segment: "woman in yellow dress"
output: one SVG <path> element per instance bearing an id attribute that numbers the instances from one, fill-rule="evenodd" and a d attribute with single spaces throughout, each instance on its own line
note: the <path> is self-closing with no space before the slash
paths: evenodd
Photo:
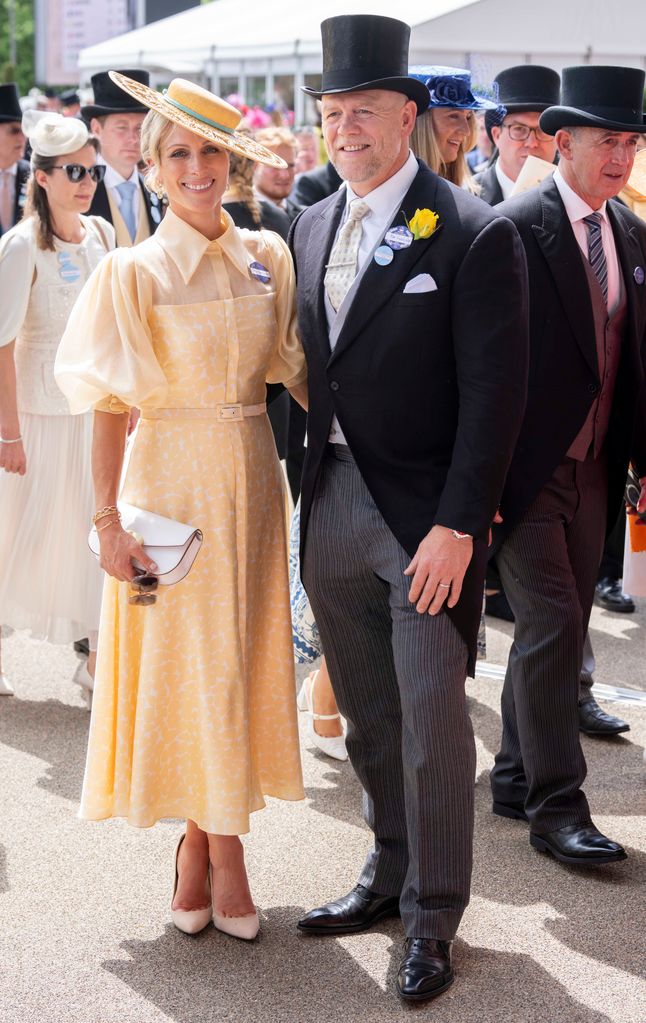
<path id="1" fill-rule="evenodd" d="M 80 815 L 91 820 L 123 816 L 134 826 L 149 827 L 161 818 L 187 818 L 187 828 L 177 847 L 172 917 L 178 928 L 193 933 L 210 923 L 239 937 L 254 938 L 259 920 L 249 889 L 239 835 L 249 832 L 249 813 L 264 806 L 264 795 L 297 801 L 303 796 L 296 718 L 282 478 L 264 402 L 266 382 L 281 382 L 303 400 L 306 371 L 303 353 L 294 331 L 294 276 L 287 245 L 274 233 L 238 231 L 221 207 L 231 151 L 274 164 L 278 158 L 237 130 L 240 112 L 194 84 L 176 78 L 163 96 L 115 72 L 113 80 L 150 108 L 142 130 L 142 152 L 149 165 L 148 186 L 168 198 L 168 212 L 154 236 L 134 248 L 120 248 L 108 256 L 87 283 L 76 304 L 58 352 L 56 375 L 74 413 L 95 408 L 93 469 L 102 565 L 108 574 L 101 615 L 96 686 Z M 188 576 L 177 585 L 161 588 L 153 607 L 129 604 L 135 562 L 155 571 L 136 539 L 122 528 L 115 509 L 129 409 L 139 407 L 141 415 L 121 493 L 122 501 L 200 528 L 204 544 Z"/>

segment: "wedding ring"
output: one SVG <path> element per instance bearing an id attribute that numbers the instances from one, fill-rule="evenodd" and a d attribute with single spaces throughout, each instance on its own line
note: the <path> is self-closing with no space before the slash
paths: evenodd
<path id="1" fill-rule="evenodd" d="M 440 587 L 450 589 L 450 584 L 439 582 L 438 585 Z"/>

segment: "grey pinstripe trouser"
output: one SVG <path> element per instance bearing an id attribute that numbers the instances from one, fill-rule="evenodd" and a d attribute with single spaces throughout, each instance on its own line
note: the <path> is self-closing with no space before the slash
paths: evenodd
<path id="1" fill-rule="evenodd" d="M 578 729 L 578 692 L 583 648 L 604 541 L 607 497 L 607 469 L 604 459 L 579 462 L 566 458 L 504 543 L 497 557 L 498 567 L 516 622 L 502 696 L 503 736 L 491 778 L 494 801 L 524 803 L 534 832 L 546 833 L 568 825 L 584 823 L 590 819 L 589 805 L 581 788 L 587 772 Z"/>
<path id="2" fill-rule="evenodd" d="M 407 936 L 453 938 L 468 900 L 472 862 L 475 745 L 465 697 L 467 646 L 447 615 L 420 615 L 408 600 L 409 580 L 402 574 L 410 560 L 380 515 L 348 450 L 338 446 L 325 460 L 309 519 L 302 576 L 315 615 L 339 708 L 348 721 L 347 745 L 351 761 L 364 789 L 364 815 L 374 834 L 374 848 L 369 852 L 359 879 L 362 884 L 381 894 L 400 895 L 401 914 Z"/>

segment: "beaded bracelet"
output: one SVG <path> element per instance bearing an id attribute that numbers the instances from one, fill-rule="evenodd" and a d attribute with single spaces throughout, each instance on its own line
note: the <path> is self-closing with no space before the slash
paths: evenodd
<path id="1" fill-rule="evenodd" d="M 18 436 L 17 438 L 11 439 L 0 438 L 0 443 L 5 444 L 14 444 L 22 442 L 22 436 Z"/>
<path id="2" fill-rule="evenodd" d="M 118 509 L 116 505 L 111 506 L 107 506 L 97 511 L 93 516 L 92 521 L 94 525 L 100 519 L 110 514 L 117 513 L 118 515 Z"/>

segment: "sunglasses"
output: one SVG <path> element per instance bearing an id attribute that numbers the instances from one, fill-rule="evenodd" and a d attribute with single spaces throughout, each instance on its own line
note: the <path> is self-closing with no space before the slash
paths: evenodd
<path id="1" fill-rule="evenodd" d="M 83 180 L 87 173 L 95 184 L 102 181 L 105 175 L 106 169 L 106 165 L 100 164 L 87 168 L 81 164 L 75 163 L 62 165 L 54 165 L 53 169 L 63 169 L 66 173 L 69 181 L 77 183 Z"/>
<path id="2" fill-rule="evenodd" d="M 128 599 L 128 603 L 132 605 L 147 606 L 155 604 L 157 598 L 155 592 L 158 586 L 158 579 L 155 575 L 142 574 L 134 577 L 131 581 L 131 588 L 134 592 Z"/>

